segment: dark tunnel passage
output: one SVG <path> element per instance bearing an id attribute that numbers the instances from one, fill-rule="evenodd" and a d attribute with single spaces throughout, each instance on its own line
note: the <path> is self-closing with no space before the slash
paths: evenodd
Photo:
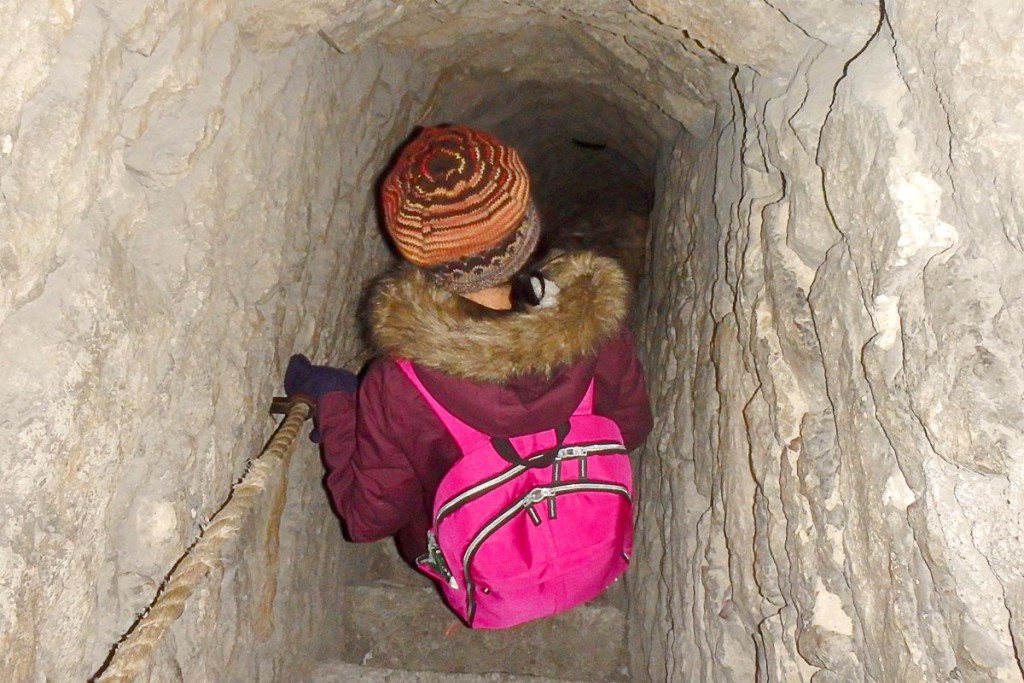
<path id="1" fill-rule="evenodd" d="M 436 96 L 440 101 L 437 112 L 421 125 L 465 124 L 493 133 L 520 153 L 530 174 L 532 199 L 536 203 L 541 220 L 542 239 L 538 249 L 538 259 L 551 252 L 588 250 L 618 260 L 638 286 L 643 274 L 650 217 L 655 203 L 655 176 L 659 151 L 667 147 L 672 140 L 659 139 L 641 126 L 642 116 L 611 100 L 606 94 L 570 85 L 507 81 L 501 73 L 473 77 L 483 85 L 469 89 L 471 96 L 466 96 L 466 83 L 447 87 Z M 383 239 L 388 240 L 385 229 L 380 228 Z M 377 222 L 382 225 L 382 216 L 378 211 Z M 393 158 L 380 173 L 390 168 Z"/>
<path id="2" fill-rule="evenodd" d="M 539 208 L 547 247 L 554 249 L 588 249 L 618 259 L 637 283 L 643 274 L 650 214 L 654 205 L 654 182 L 659 148 L 668 142 L 643 135 L 639 114 L 611 101 L 606 93 L 557 84 L 529 83 L 502 83 L 498 74 L 486 92 L 477 95 L 480 102 L 460 114 L 468 124 L 492 130 L 520 150 L 531 173 L 534 199 Z"/>

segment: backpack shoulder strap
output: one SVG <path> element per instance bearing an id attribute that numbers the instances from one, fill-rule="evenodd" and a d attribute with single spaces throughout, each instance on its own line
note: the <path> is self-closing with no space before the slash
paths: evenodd
<path id="1" fill-rule="evenodd" d="M 470 426 L 455 416 L 442 405 L 437 400 L 426 388 L 416 373 L 411 361 L 403 358 L 395 362 L 418 391 L 424 398 L 463 451 L 482 440 L 489 440 L 488 436 Z"/>

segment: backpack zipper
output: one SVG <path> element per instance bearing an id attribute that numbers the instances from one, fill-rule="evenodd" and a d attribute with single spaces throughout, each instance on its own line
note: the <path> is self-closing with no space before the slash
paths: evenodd
<path id="1" fill-rule="evenodd" d="M 527 467 L 520 465 L 516 465 L 463 491 L 452 498 L 438 509 L 434 519 L 435 529 L 442 519 L 459 507 L 518 475 Z"/>
<path id="2" fill-rule="evenodd" d="M 456 509 L 518 475 L 527 468 L 522 465 L 516 465 L 463 491 L 450 499 L 438 509 L 434 519 L 435 529 L 441 520 Z M 621 444 L 610 442 L 602 442 L 593 444 L 583 445 L 565 446 L 561 448 L 556 456 L 556 466 L 560 460 L 576 458 L 585 458 L 591 454 L 627 453 Z M 553 518 L 553 500 L 550 509 L 549 516 Z M 581 472 L 582 477 L 586 476 L 585 467 Z"/>
<path id="3" fill-rule="evenodd" d="M 583 457 L 593 454 L 605 454 L 613 452 L 626 453 L 623 444 L 614 442 L 601 442 L 592 444 L 565 446 L 561 447 L 556 458 L 560 460 Z"/>
<path id="4" fill-rule="evenodd" d="M 469 566 L 480 545 L 519 512 L 524 509 L 532 510 L 532 506 L 544 500 L 565 493 L 593 491 L 609 492 L 620 495 L 631 501 L 631 496 L 627 488 L 621 485 L 594 481 L 574 481 L 551 486 L 535 487 L 499 513 L 476 534 L 467 547 L 463 557 L 463 578 L 467 594 L 467 622 L 471 624 L 475 613 L 474 582 L 469 573 Z"/>

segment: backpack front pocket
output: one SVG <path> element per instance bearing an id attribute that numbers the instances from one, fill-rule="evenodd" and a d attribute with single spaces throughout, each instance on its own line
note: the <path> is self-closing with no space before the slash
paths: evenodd
<path id="1" fill-rule="evenodd" d="M 625 545 L 627 553 L 631 532 L 631 497 L 627 487 L 618 484 L 593 481 L 572 481 L 552 485 L 535 487 L 496 514 L 482 526 L 465 547 L 461 560 L 466 603 L 466 621 L 473 625 L 478 602 L 502 600 L 503 588 L 521 583 L 520 578 L 537 586 L 537 593 L 544 581 L 570 574 L 583 586 L 594 582 L 587 574 L 604 577 L 608 569 L 595 565 L 589 568 L 585 562 L 592 559 L 585 551 L 607 546 Z M 539 605 L 523 604 L 521 612 L 531 614 L 525 620 L 560 611 L 561 600 L 556 605 L 547 594 Z M 553 507 L 546 503 L 558 498 L 557 516 L 551 514 Z"/>

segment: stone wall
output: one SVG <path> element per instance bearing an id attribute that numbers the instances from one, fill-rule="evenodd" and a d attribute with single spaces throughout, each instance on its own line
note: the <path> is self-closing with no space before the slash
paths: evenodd
<path id="1" fill-rule="evenodd" d="M 73 4 L 24 2 L 1 9 L 0 170 L 3 290 L 0 363 L 9 408 L 0 419 L 5 443 L 0 490 L 0 665 L 4 680 L 80 681 L 100 667 L 109 649 L 151 599 L 169 569 L 221 504 L 275 425 L 266 412 L 289 354 L 302 350 L 318 360 L 347 361 L 360 347 L 353 313 L 365 273 L 379 269 L 387 257 L 374 221 L 371 180 L 422 109 L 425 78 L 406 58 L 371 47 L 356 55 L 341 55 L 313 33 L 272 51 L 245 37 L 223 4 L 122 2 Z M 276 680 L 335 638 L 346 562 L 337 522 L 324 501 L 316 452 L 305 438 L 288 475 L 286 500 L 275 490 L 221 570 L 205 583 L 157 657 L 160 680 Z M 279 541 L 265 533 L 279 524 Z"/>
<path id="2" fill-rule="evenodd" d="M 808 33 L 831 43 L 809 51 L 784 79 L 737 68 L 731 96 L 721 102 L 716 136 L 699 145 L 684 139 L 667 169 L 654 239 L 645 336 L 659 425 L 643 456 L 640 569 L 635 574 L 634 642 L 644 652 L 636 674 L 648 680 L 1019 681 L 1024 675 L 1021 641 L 1024 509 L 1020 401 L 1022 382 L 1020 203 L 1022 135 L 1006 119 L 1021 101 L 1010 93 L 1020 81 L 1019 12 L 1003 2 L 937 10 L 926 3 L 885 3 L 882 14 L 843 26 L 863 41 L 842 43 L 791 14 Z M 682 263 L 681 278 L 664 277 Z"/>
<path id="3" fill-rule="evenodd" d="M 13 680 L 77 681 L 91 674 L 217 508 L 274 426 L 264 408 L 292 351 L 343 364 L 360 350 L 354 317 L 362 282 L 388 260 L 374 220 L 371 190 L 389 155 L 414 125 L 464 117 L 500 128 L 526 147 L 543 186 L 587 164 L 556 153 L 565 137 L 603 138 L 657 190 L 638 320 L 658 424 L 639 459 L 638 544 L 629 583 L 637 680 L 991 681 L 1024 679 L 1024 456 L 1022 452 L 1022 259 L 1021 11 L 1006 0 L 955 3 L 830 1 L 566 3 L 500 0 L 162 3 L 124 2 L 9 3 L 0 10 L 0 52 L 0 342 L 9 408 L 0 421 L 7 443 L 0 486 L 0 668 Z M 315 451 L 305 441 L 290 470 L 158 653 L 154 680 L 293 680 L 339 636 L 340 584 L 359 558 L 344 546 L 321 494 Z"/>

